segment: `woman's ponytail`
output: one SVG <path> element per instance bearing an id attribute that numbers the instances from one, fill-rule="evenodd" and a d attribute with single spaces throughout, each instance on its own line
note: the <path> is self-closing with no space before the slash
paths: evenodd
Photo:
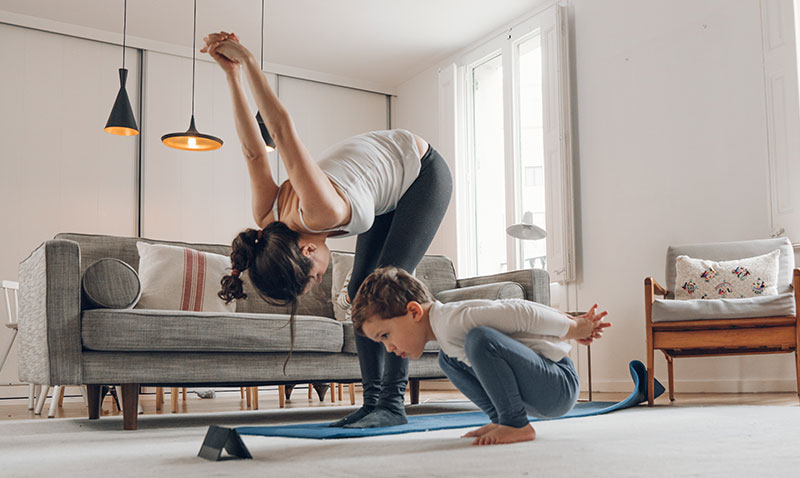
<path id="1" fill-rule="evenodd" d="M 261 230 L 257 229 L 246 229 L 235 237 L 232 243 L 232 251 L 230 256 L 232 269 L 231 273 L 223 276 L 220 282 L 221 286 L 218 296 L 228 304 L 235 299 L 242 299 L 247 298 L 247 294 L 243 290 L 243 281 L 240 276 L 242 272 L 248 269 L 251 265 L 261 245 L 260 243 Z"/>

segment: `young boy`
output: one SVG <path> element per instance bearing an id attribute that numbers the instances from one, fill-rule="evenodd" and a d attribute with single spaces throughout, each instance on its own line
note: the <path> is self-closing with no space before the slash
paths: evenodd
<path id="1" fill-rule="evenodd" d="M 439 364 L 453 384 L 489 416 L 492 422 L 463 436 L 475 438 L 473 445 L 485 445 L 535 440 L 535 431 L 527 419 L 528 414 L 542 418 L 558 417 L 569 411 L 577 401 L 580 381 L 573 363 L 567 356 L 570 346 L 565 340 L 574 339 L 586 345 L 601 337 L 603 330 L 611 324 L 602 320 L 608 312 L 596 313 L 596 304 L 584 316 L 572 317 L 544 305 L 520 299 L 490 300 L 469 300 L 443 304 L 434 300 L 424 284 L 400 268 L 388 267 L 376 270 L 365 279 L 353 301 L 352 316 L 356 332 L 384 345 L 387 351 L 405 358 L 418 359 L 428 341 L 437 340 L 440 346 Z"/>

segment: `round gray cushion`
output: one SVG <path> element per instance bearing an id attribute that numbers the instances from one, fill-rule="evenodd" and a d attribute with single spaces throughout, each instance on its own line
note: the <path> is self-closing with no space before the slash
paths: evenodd
<path id="1" fill-rule="evenodd" d="M 105 258 L 97 261 L 87 267 L 82 278 L 82 287 L 84 296 L 91 305 L 102 308 L 122 309 L 132 307 L 138 302 L 141 292 L 141 285 L 137 273 L 130 265 L 116 258 Z"/>

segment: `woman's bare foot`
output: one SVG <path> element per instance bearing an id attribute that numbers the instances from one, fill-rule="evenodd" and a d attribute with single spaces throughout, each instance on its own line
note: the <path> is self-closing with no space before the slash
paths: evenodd
<path id="1" fill-rule="evenodd" d="M 473 437 L 479 437 L 496 428 L 500 425 L 494 423 L 490 423 L 475 430 L 473 430 L 463 435 L 462 434 L 462 438 Z"/>
<path id="2" fill-rule="evenodd" d="M 520 428 L 516 428 L 497 424 L 494 428 L 479 436 L 473 441 L 473 445 L 484 445 L 503 444 L 535 440 L 536 435 L 533 427 L 529 424 Z"/>

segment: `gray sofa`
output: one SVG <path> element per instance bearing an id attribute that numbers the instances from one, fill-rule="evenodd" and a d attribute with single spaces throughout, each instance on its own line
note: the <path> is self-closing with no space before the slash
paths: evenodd
<path id="1" fill-rule="evenodd" d="M 284 374 L 283 365 L 289 350 L 288 310 L 265 303 L 246 280 L 248 299 L 237 301 L 236 312 L 229 314 L 164 310 L 92 308 L 81 294 L 81 276 L 87 266 L 102 258 L 118 258 L 137 270 L 139 261 L 136 242 L 141 241 L 189 247 L 206 252 L 229 255 L 230 245 L 192 244 L 135 238 L 76 234 L 59 234 L 38 247 L 20 265 L 20 379 L 24 382 L 52 385 L 87 385 L 89 398 L 89 418 L 99 418 L 101 384 L 121 384 L 122 388 L 125 429 L 136 429 L 138 386 L 242 386 L 302 383 L 316 381 L 361 382 L 351 322 L 334 321 L 331 293 L 331 267 L 321 284 L 301 298 L 298 309 L 295 347 Z M 504 298 L 519 297 L 549 305 L 549 277 L 544 270 L 525 270 L 457 280 L 452 262 L 445 256 L 426 255 L 417 269 L 417 275 L 442 302 L 472 298 Z M 429 343 L 422 358 L 411 362 L 410 368 L 412 404 L 418 400 L 419 380 L 445 377 L 437 362 L 438 344 Z"/>

